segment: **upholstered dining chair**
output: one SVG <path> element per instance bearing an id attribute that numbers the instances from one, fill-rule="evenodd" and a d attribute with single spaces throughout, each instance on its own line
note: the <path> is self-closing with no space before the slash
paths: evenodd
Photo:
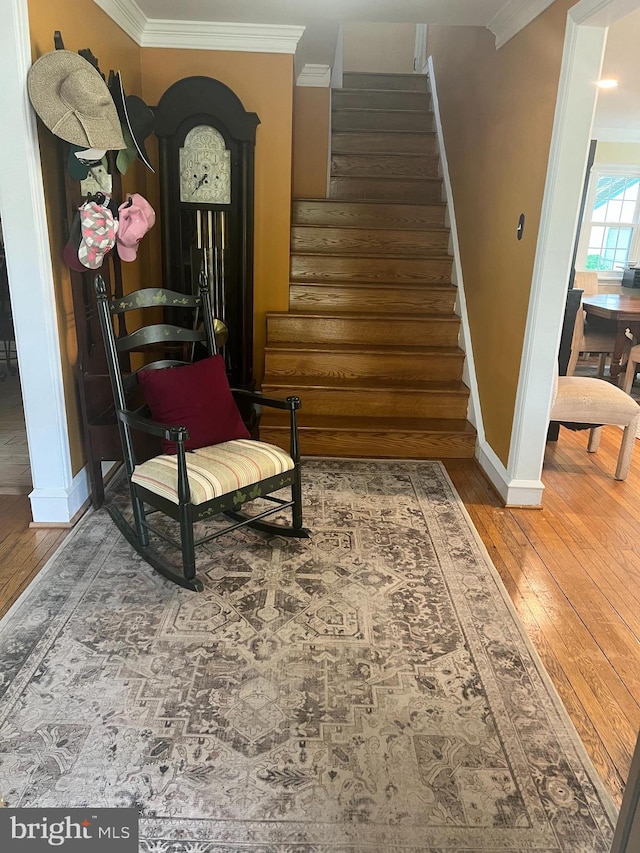
<path id="1" fill-rule="evenodd" d="M 582 298 L 577 312 L 571 346 L 571 353 L 567 369 L 567 375 L 572 376 L 575 371 L 580 354 L 587 353 L 599 356 L 597 377 L 602 378 L 604 374 L 607 357 L 611 356 L 614 348 L 616 337 L 616 329 L 603 326 L 590 326 L 585 320 L 585 312 L 583 308 Z M 598 290 L 597 271 L 576 271 L 575 275 L 574 286 L 583 291 L 582 297 L 597 294 Z"/>
<path id="2" fill-rule="evenodd" d="M 640 343 L 630 348 L 622 389 L 625 393 L 630 394 L 640 362 Z"/>
<path id="3" fill-rule="evenodd" d="M 551 422 L 586 424 L 591 425 L 587 449 L 588 452 L 597 452 L 601 438 L 602 426 L 606 424 L 621 425 L 624 429 L 614 477 L 619 480 L 627 479 L 640 418 L 640 406 L 624 391 L 605 380 L 595 378 L 567 376 L 559 377 L 556 366 L 553 399 L 549 418 Z"/>

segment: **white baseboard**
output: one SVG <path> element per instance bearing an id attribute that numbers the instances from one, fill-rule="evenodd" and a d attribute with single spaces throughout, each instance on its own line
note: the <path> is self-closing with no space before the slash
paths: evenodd
<path id="1" fill-rule="evenodd" d="M 58 522 L 67 523 L 72 519 L 85 503 L 89 497 L 89 481 L 86 466 L 74 477 L 69 487 L 65 488 L 35 488 L 29 495 L 31 505 L 33 522 Z"/>
<path id="2" fill-rule="evenodd" d="M 88 471 L 86 466 L 76 474 L 68 488 L 34 489 L 29 496 L 31 504 L 33 524 L 45 523 L 53 525 L 57 523 L 66 525 L 77 519 L 90 498 L 90 491 Z M 118 463 L 114 462 L 102 462 L 103 478 L 113 471 Z"/>
<path id="3" fill-rule="evenodd" d="M 476 448 L 476 457 L 480 466 L 496 490 L 506 506 L 515 507 L 521 507 L 540 508 L 545 485 L 539 480 L 516 480 L 510 479 L 506 469 L 489 444 L 485 441 L 479 441 Z"/>

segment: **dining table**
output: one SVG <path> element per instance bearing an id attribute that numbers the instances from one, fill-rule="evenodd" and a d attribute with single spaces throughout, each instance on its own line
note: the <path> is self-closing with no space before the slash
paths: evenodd
<path id="1" fill-rule="evenodd" d="M 586 313 L 588 322 L 590 317 L 605 319 L 615 323 L 616 335 L 611 361 L 610 375 L 615 382 L 623 368 L 622 359 L 629 341 L 629 333 L 635 338 L 636 342 L 640 341 L 640 289 L 630 289 L 625 293 L 621 287 L 620 292 L 592 295 L 584 297 L 582 301 L 583 308 Z"/>

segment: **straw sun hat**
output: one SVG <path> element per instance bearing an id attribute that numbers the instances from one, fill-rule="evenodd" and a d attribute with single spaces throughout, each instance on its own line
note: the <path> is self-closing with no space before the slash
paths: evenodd
<path id="1" fill-rule="evenodd" d="M 47 128 L 57 136 L 73 144 L 89 148 L 120 150 L 126 148 L 117 111 L 107 85 L 98 71 L 84 58 L 70 51 L 58 50 L 46 54 L 35 61 L 28 73 L 27 86 L 32 106 Z"/>

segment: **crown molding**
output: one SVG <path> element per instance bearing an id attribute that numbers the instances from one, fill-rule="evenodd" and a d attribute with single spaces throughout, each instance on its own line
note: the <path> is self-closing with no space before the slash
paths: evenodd
<path id="1" fill-rule="evenodd" d="M 294 54 L 305 26 L 220 22 L 148 19 L 134 0 L 93 0 L 97 5 L 126 33 L 141 47 L 150 47 L 253 52 Z"/>
<path id="2" fill-rule="evenodd" d="M 611 0 L 580 0 L 575 6 L 571 7 L 568 13 L 576 23 L 583 23 L 592 17 L 607 9 L 611 5 Z"/>
<path id="3" fill-rule="evenodd" d="M 140 46 L 153 47 L 295 54 L 299 39 L 304 31 L 302 26 L 148 19 L 134 0 L 94 0 L 95 4 L 100 8 L 126 33 Z M 554 0 L 509 0 L 486 25 L 495 36 L 497 50 L 550 6 Z M 587 17 L 608 4 L 609 0 L 583 0 L 577 6 L 586 8 L 582 15 Z M 307 78 L 312 81 L 314 72 L 306 72 L 306 65 L 299 78 L 304 79 L 296 85 L 325 86 L 323 82 L 303 82 Z"/>
<path id="4" fill-rule="evenodd" d="M 487 28 L 496 36 L 496 49 L 498 49 L 543 12 L 552 4 L 555 0 L 509 0 L 493 17 L 487 24 Z"/>
<path id="5" fill-rule="evenodd" d="M 94 0 L 94 3 L 106 13 L 137 45 L 141 45 L 145 28 L 148 22 L 146 17 L 135 1 L 136 0 Z"/>
<path id="6" fill-rule="evenodd" d="M 598 142 L 627 143 L 640 143 L 640 127 L 629 128 L 594 125 L 592 129 L 592 138 L 598 139 Z M 624 174 L 629 174 L 629 166 L 623 166 Z M 600 165 L 596 163 L 595 166 Z"/>
<path id="7" fill-rule="evenodd" d="M 609 26 L 621 18 L 637 9 L 637 0 L 581 0 L 570 8 L 568 14 L 575 23 L 604 27 Z"/>
<path id="8" fill-rule="evenodd" d="M 309 87 L 329 87 L 331 80 L 331 66 L 324 64 L 305 64 L 298 76 L 296 82 L 296 86 Z"/>
<path id="9" fill-rule="evenodd" d="M 148 20 L 140 46 L 151 47 L 234 51 L 294 54 L 305 26 L 196 21 Z"/>

